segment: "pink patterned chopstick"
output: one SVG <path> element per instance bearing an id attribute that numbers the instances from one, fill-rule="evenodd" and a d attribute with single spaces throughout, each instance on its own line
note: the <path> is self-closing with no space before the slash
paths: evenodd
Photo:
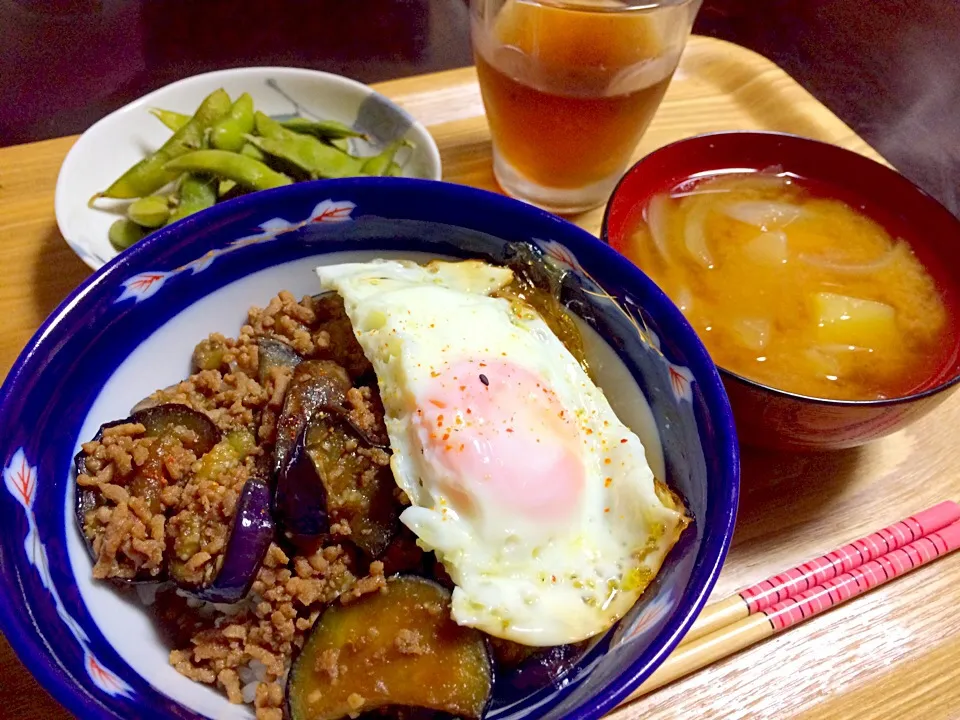
<path id="1" fill-rule="evenodd" d="M 761 611 L 769 621 L 775 631 L 780 631 L 904 574 L 960 547 L 960 521 L 926 535 L 910 543 L 841 574 L 826 582 L 809 588 Z"/>
<path id="2" fill-rule="evenodd" d="M 679 645 L 666 660 L 625 702 L 632 700 L 756 643 L 955 550 L 960 548 L 960 522 L 954 522 L 850 570 L 839 574 L 823 584 L 810 587 L 799 594 L 768 607 L 693 641 Z"/>
<path id="3" fill-rule="evenodd" d="M 945 528 L 960 519 L 960 503 L 945 501 L 894 524 L 858 539 L 835 550 L 758 583 L 706 608 L 682 642 L 691 642 L 752 614 L 766 610 L 814 587 L 899 549 L 929 534 Z"/>

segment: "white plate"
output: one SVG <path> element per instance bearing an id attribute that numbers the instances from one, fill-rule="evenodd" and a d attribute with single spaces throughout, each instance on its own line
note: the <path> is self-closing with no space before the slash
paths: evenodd
<path id="1" fill-rule="evenodd" d="M 129 201 L 99 201 L 94 209 L 87 206 L 90 197 L 107 187 L 129 167 L 160 146 L 170 137 L 171 132 L 147 111 L 155 106 L 191 115 L 208 94 L 222 86 L 234 99 L 244 92 L 250 93 L 256 109 L 272 116 L 305 115 L 344 122 L 368 134 L 372 141 L 353 140 L 353 151 L 362 154 L 375 154 L 378 147 L 399 137 L 405 137 L 415 145 L 403 163 L 404 176 L 439 180 L 441 176 L 440 156 L 435 143 L 424 127 L 391 101 L 365 85 L 343 77 L 314 70 L 277 67 L 260 67 L 224 70 L 190 77 L 161 88 L 106 116 L 83 133 L 66 157 L 59 173 L 55 197 L 55 213 L 60 232 L 76 254 L 95 270 L 118 254 L 108 241 L 108 228 L 124 211 Z"/>

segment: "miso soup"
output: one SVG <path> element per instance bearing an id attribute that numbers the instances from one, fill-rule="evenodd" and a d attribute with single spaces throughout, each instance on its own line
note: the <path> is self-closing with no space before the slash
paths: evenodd
<path id="1" fill-rule="evenodd" d="M 770 386 L 812 397 L 869 400 L 902 396 L 915 392 L 954 351 L 945 302 L 933 279 L 904 238 L 896 237 L 856 207 L 827 195 L 800 179 L 771 173 L 721 175 L 689 181 L 651 198 L 624 252 L 672 298 L 698 332 L 716 363 L 725 369 Z"/>

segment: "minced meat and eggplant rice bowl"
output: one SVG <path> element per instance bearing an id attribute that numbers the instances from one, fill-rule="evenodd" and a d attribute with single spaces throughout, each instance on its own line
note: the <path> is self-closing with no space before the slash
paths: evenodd
<path id="1" fill-rule="evenodd" d="M 189 679 L 219 687 L 231 702 L 253 704 L 258 720 L 333 720 L 367 714 L 398 718 L 483 717 L 495 680 L 535 663 L 539 682 L 547 684 L 577 660 L 591 638 L 605 631 L 635 603 L 688 522 L 681 500 L 648 470 L 638 438 L 617 419 L 590 377 L 577 327 L 556 299 L 542 267 L 527 262 L 508 269 L 474 261 L 420 265 L 394 260 L 318 268 L 323 293 L 298 299 L 283 290 L 263 308 L 253 307 L 235 339 L 213 333 L 194 347 L 191 376 L 140 401 L 125 419 L 105 424 L 77 455 L 76 518 L 94 561 L 93 576 L 140 596 L 169 646 L 171 666 Z"/>

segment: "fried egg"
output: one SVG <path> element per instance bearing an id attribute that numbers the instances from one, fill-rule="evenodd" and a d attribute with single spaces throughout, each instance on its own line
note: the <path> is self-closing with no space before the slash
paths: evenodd
<path id="1" fill-rule="evenodd" d="M 618 419 L 603 393 L 544 321 L 530 306 L 494 295 L 513 280 L 512 270 L 478 261 L 434 262 L 424 266 L 404 261 L 379 261 L 317 267 L 322 289 L 340 294 L 358 341 L 377 374 L 392 451 L 391 470 L 412 504 L 402 512 L 401 521 L 416 534 L 422 547 L 434 551 L 455 583 L 451 612 L 455 621 L 525 645 L 548 646 L 576 642 L 603 632 L 628 611 L 652 579 L 686 523 L 682 508 L 663 486 L 657 487 L 640 439 Z"/>

